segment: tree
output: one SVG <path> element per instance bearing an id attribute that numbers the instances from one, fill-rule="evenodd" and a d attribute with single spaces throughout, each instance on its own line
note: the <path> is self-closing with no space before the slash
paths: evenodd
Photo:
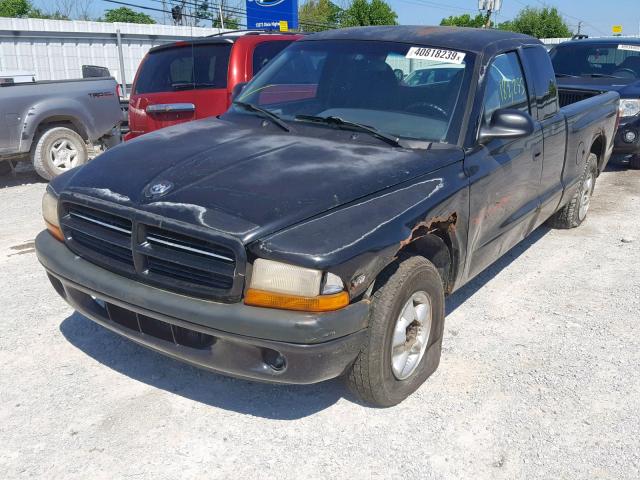
<path id="1" fill-rule="evenodd" d="M 309 0 L 300 6 L 299 11 L 299 22 L 305 31 L 319 31 L 338 26 L 343 12 L 341 8 L 329 0 Z"/>
<path id="2" fill-rule="evenodd" d="M 0 17 L 11 17 L 15 18 L 22 17 L 27 17 L 29 12 L 33 8 L 29 1 L 25 0 L 0 0 Z"/>
<path id="3" fill-rule="evenodd" d="M 541 8 L 524 7 L 514 19 L 500 24 L 498 28 L 525 34 L 540 38 L 562 38 L 571 37 L 572 33 L 571 31 L 555 7 L 549 8 Z"/>
<path id="4" fill-rule="evenodd" d="M 349 7 L 344 10 L 341 21 L 341 27 L 376 25 L 397 25 L 397 13 L 383 0 L 371 0 L 370 4 L 367 0 L 353 0 Z"/>
<path id="5" fill-rule="evenodd" d="M 120 22 L 127 23 L 150 24 L 155 24 L 156 22 L 153 18 L 146 14 L 141 12 L 136 12 L 126 7 L 119 7 L 121 8 L 111 9 L 106 11 L 102 20 L 106 22 Z"/>
<path id="6" fill-rule="evenodd" d="M 38 8 L 34 7 L 30 1 L 26 0 L 0 0 L 0 17 L 27 18 L 58 19 L 56 20 L 69 20 L 69 16 L 58 10 L 47 14 Z"/>
<path id="7" fill-rule="evenodd" d="M 33 7 L 29 12 L 27 16 L 30 18 L 46 19 L 59 20 L 70 20 L 70 17 L 61 12 L 57 10 L 50 13 L 44 12 L 38 8 Z"/>
<path id="8" fill-rule="evenodd" d="M 457 16 L 450 16 L 441 20 L 440 25 L 445 26 L 453 26 L 464 27 L 481 28 L 485 25 L 486 21 L 486 17 L 482 14 L 478 14 L 472 18 L 470 14 L 464 14 Z"/>
<path id="9" fill-rule="evenodd" d="M 197 6 L 194 13 L 196 17 L 194 26 L 198 26 L 198 20 L 203 19 L 211 20 L 213 28 L 222 28 L 222 23 L 220 20 L 220 9 L 222 10 L 222 14 L 224 26 L 225 29 L 238 29 L 240 24 L 240 19 L 233 13 L 235 9 L 230 8 L 227 0 L 219 0 L 218 5 L 210 5 L 208 1 L 205 0 Z"/>

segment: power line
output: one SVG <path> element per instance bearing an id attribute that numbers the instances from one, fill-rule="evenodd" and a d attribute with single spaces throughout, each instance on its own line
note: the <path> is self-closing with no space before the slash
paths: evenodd
<path id="1" fill-rule="evenodd" d="M 554 8 L 561 14 L 565 16 L 584 23 L 585 25 L 589 25 L 597 32 L 602 34 L 606 36 L 607 34 L 601 30 L 591 23 L 587 21 L 582 18 L 571 15 L 566 13 L 567 12 L 562 11 L 557 7 L 553 5 L 547 3 L 541 0 L 536 0 L 536 2 L 543 6 L 547 8 Z"/>
<path id="2" fill-rule="evenodd" d="M 221 9 L 225 13 L 235 15 L 246 16 L 246 9 L 234 8 L 236 7 L 223 6 L 220 4 L 211 3 L 211 7 L 214 9 Z M 329 29 L 338 27 L 337 25 L 320 23 L 307 21 L 299 21 L 298 23 L 303 26 L 316 27 L 320 27 Z M 193 1 L 182 0 L 180 4 L 198 8 L 202 6 L 202 3 L 199 4 Z M 189 16 L 205 20 L 212 20 L 217 17 L 217 13 L 213 12 L 213 18 L 208 16 L 188 15 Z M 287 13 L 290 11 L 270 8 L 270 12 L 279 13 Z M 150 0 L 159 3 L 167 3 L 160 0 Z M 238 24 L 246 27 L 246 24 Z"/>
<path id="3" fill-rule="evenodd" d="M 137 8 L 150 11 L 160 12 L 171 15 L 171 11 L 162 8 L 158 8 L 131 3 L 117 0 L 103 0 L 106 2 Z M 218 5 L 217 7 L 222 9 L 223 13 L 234 15 L 246 15 L 246 10 L 243 10 L 230 7 L 222 7 Z M 329 29 L 336 28 L 337 25 L 323 24 L 305 21 L 299 21 L 298 23 L 303 26 L 314 27 L 320 27 Z M 209 16 L 204 16 L 185 13 L 180 14 L 185 17 L 203 20 L 213 20 L 216 18 Z M 197 6 L 201 6 L 191 2 L 181 1 L 181 5 Z M 238 26 L 244 27 L 248 27 L 246 23 L 241 23 L 238 18 L 237 22 Z M 151 0 L 164 5 L 167 3 L 160 0 Z M 215 4 L 211 5 L 215 8 Z"/>
<path id="4" fill-rule="evenodd" d="M 426 0 L 400 0 L 401 2 L 414 5 L 421 6 L 427 6 L 441 10 L 452 11 L 477 12 L 477 9 L 472 9 L 453 5 L 449 5 L 430 1 Z"/>

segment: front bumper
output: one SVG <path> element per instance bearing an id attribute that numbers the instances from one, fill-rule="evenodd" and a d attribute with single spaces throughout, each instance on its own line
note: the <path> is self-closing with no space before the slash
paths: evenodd
<path id="1" fill-rule="evenodd" d="M 613 153 L 617 155 L 621 155 L 640 154 L 640 115 L 627 118 L 622 118 L 615 136 Z M 635 135 L 635 140 L 632 142 L 625 141 L 624 137 L 627 132 L 633 132 Z"/>
<path id="2" fill-rule="evenodd" d="M 189 297 L 143 284 L 103 269 L 75 255 L 63 244 L 44 231 L 38 235 L 35 242 L 38 258 L 45 268 L 56 291 L 78 312 L 109 329 L 138 343 L 172 357 L 210 370 L 236 377 L 280 383 L 314 383 L 340 376 L 357 356 L 365 340 L 369 305 L 367 301 L 360 301 L 335 312 L 317 313 L 294 312 L 253 307 L 242 304 L 225 304 Z"/>

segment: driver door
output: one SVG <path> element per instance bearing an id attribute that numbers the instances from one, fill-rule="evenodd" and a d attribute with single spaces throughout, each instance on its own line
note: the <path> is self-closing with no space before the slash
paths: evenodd
<path id="1" fill-rule="evenodd" d="M 467 266 L 467 278 L 472 278 L 497 259 L 531 232 L 539 205 L 539 186 L 542 170 L 542 154 L 543 138 L 540 123 L 536 121 L 535 132 L 530 136 L 513 139 L 493 139 L 483 145 L 477 145 L 465 160 L 465 169 L 470 176 L 470 212 Z M 507 108 L 519 109 L 530 114 L 529 98 L 525 75 L 517 52 L 513 51 L 497 55 L 486 70 L 485 90 L 481 123 L 488 123 L 496 110 Z"/>

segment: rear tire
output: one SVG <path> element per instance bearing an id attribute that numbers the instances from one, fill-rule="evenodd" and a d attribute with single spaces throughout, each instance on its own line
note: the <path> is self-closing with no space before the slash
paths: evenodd
<path id="1" fill-rule="evenodd" d="M 88 158 L 87 147 L 82 137 L 75 131 L 66 127 L 56 126 L 52 126 L 41 132 L 34 141 L 36 145 L 32 147 L 31 154 L 31 159 L 36 172 L 45 179 L 49 180 L 77 166 L 85 164 Z"/>
<path id="2" fill-rule="evenodd" d="M 588 158 L 576 192 L 570 201 L 563 207 L 547 220 L 547 225 L 553 228 L 564 229 L 574 228 L 578 226 L 585 220 L 590 204 L 591 199 L 595 186 L 597 175 L 597 156 L 591 152 Z"/>
<path id="3" fill-rule="evenodd" d="M 630 158 L 629 167 L 630 169 L 639 170 L 640 168 L 640 154 L 635 154 Z"/>
<path id="4" fill-rule="evenodd" d="M 386 407 L 398 404 L 418 389 L 439 365 L 444 317 L 444 291 L 441 277 L 434 265 L 423 257 L 415 256 L 402 261 L 395 270 L 387 270 L 376 280 L 377 288 L 372 297 L 367 340 L 356 360 L 347 373 L 345 379 L 348 386 L 353 393 L 366 402 L 375 406 Z"/>

